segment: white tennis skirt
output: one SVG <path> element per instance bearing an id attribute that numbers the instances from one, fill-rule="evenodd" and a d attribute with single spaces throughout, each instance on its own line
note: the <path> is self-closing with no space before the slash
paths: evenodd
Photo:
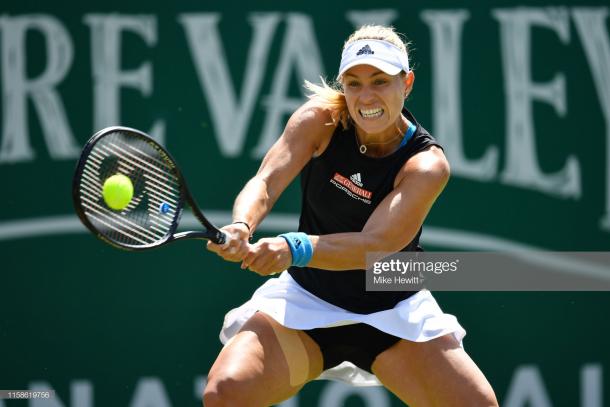
<path id="1" fill-rule="evenodd" d="M 226 314 L 220 336 L 220 340 L 224 344 L 237 333 L 250 317 L 258 311 L 264 312 L 285 327 L 301 330 L 337 326 L 358 323 L 365 323 L 389 334 L 415 342 L 425 342 L 451 333 L 461 343 L 466 332 L 458 322 L 455 316 L 443 313 L 429 290 L 423 290 L 400 302 L 392 309 L 366 314 L 359 314 L 348 311 L 324 301 L 305 290 L 287 272 L 283 272 L 279 277 L 270 279 L 255 291 L 251 299 L 239 307 L 232 310 Z M 329 379 L 342 381 L 357 386 L 372 386 L 381 384 L 374 375 L 348 362 L 344 362 L 339 365 L 323 372 L 317 379 Z"/>

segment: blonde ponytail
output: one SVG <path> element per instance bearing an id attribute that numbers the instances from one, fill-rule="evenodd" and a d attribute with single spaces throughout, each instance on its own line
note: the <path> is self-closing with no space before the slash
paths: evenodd
<path id="1" fill-rule="evenodd" d="M 318 101 L 329 110 L 332 121 L 330 124 L 335 125 L 342 124 L 343 128 L 347 128 L 349 115 L 345 97 L 342 91 L 338 89 L 338 85 L 331 86 L 321 77 L 321 86 L 305 80 L 304 83 L 304 87 L 311 93 L 306 96 L 310 99 Z"/>

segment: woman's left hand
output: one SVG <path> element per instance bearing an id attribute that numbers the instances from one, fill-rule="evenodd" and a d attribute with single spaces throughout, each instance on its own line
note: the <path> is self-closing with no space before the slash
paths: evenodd
<path id="1" fill-rule="evenodd" d="M 241 265 L 241 269 L 248 269 L 260 275 L 265 276 L 281 272 L 287 269 L 292 264 L 292 254 L 286 240 L 282 237 L 276 237 L 272 238 L 264 238 L 249 246 L 249 252 L 244 258 Z"/>

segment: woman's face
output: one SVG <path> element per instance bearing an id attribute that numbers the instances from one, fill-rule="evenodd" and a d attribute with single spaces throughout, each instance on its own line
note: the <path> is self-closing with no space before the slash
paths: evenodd
<path id="1" fill-rule="evenodd" d="M 342 82 L 347 105 L 350 115 L 358 127 L 365 132 L 375 134 L 390 130 L 395 133 L 396 125 L 401 115 L 404 99 L 411 89 L 414 75 L 410 72 L 406 75 L 399 74 L 392 76 L 387 74 L 375 67 L 368 65 L 358 65 L 348 70 L 343 76 Z"/>

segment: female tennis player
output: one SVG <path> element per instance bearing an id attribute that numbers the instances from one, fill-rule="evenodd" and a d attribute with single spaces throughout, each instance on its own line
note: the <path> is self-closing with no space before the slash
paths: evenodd
<path id="1" fill-rule="evenodd" d="M 406 45 L 392 27 L 364 26 L 350 36 L 343 49 L 336 87 L 306 83 L 313 95 L 290 118 L 282 135 L 266 155 L 259 170 L 238 195 L 233 210 L 234 223 L 222 228 L 235 237 L 225 247 L 209 243 L 208 249 L 261 275 L 281 274 L 262 285 L 245 304 L 227 313 L 220 337 L 225 345 L 210 370 L 204 396 L 204 406 L 267 406 L 281 402 L 295 394 L 307 382 L 317 378 L 338 379 L 357 385 L 383 385 L 410 406 L 498 406 L 497 401 L 489 382 L 461 346 L 465 332 L 454 316 L 443 313 L 429 291 L 405 292 L 365 292 L 366 252 L 420 251 L 419 238 L 424 219 L 447 182 L 450 169 L 441 147 L 403 106 L 414 84 L 414 72 L 410 69 Z M 299 173 L 302 187 L 302 209 L 298 231 L 249 243 L 249 238 L 288 185 Z"/>

